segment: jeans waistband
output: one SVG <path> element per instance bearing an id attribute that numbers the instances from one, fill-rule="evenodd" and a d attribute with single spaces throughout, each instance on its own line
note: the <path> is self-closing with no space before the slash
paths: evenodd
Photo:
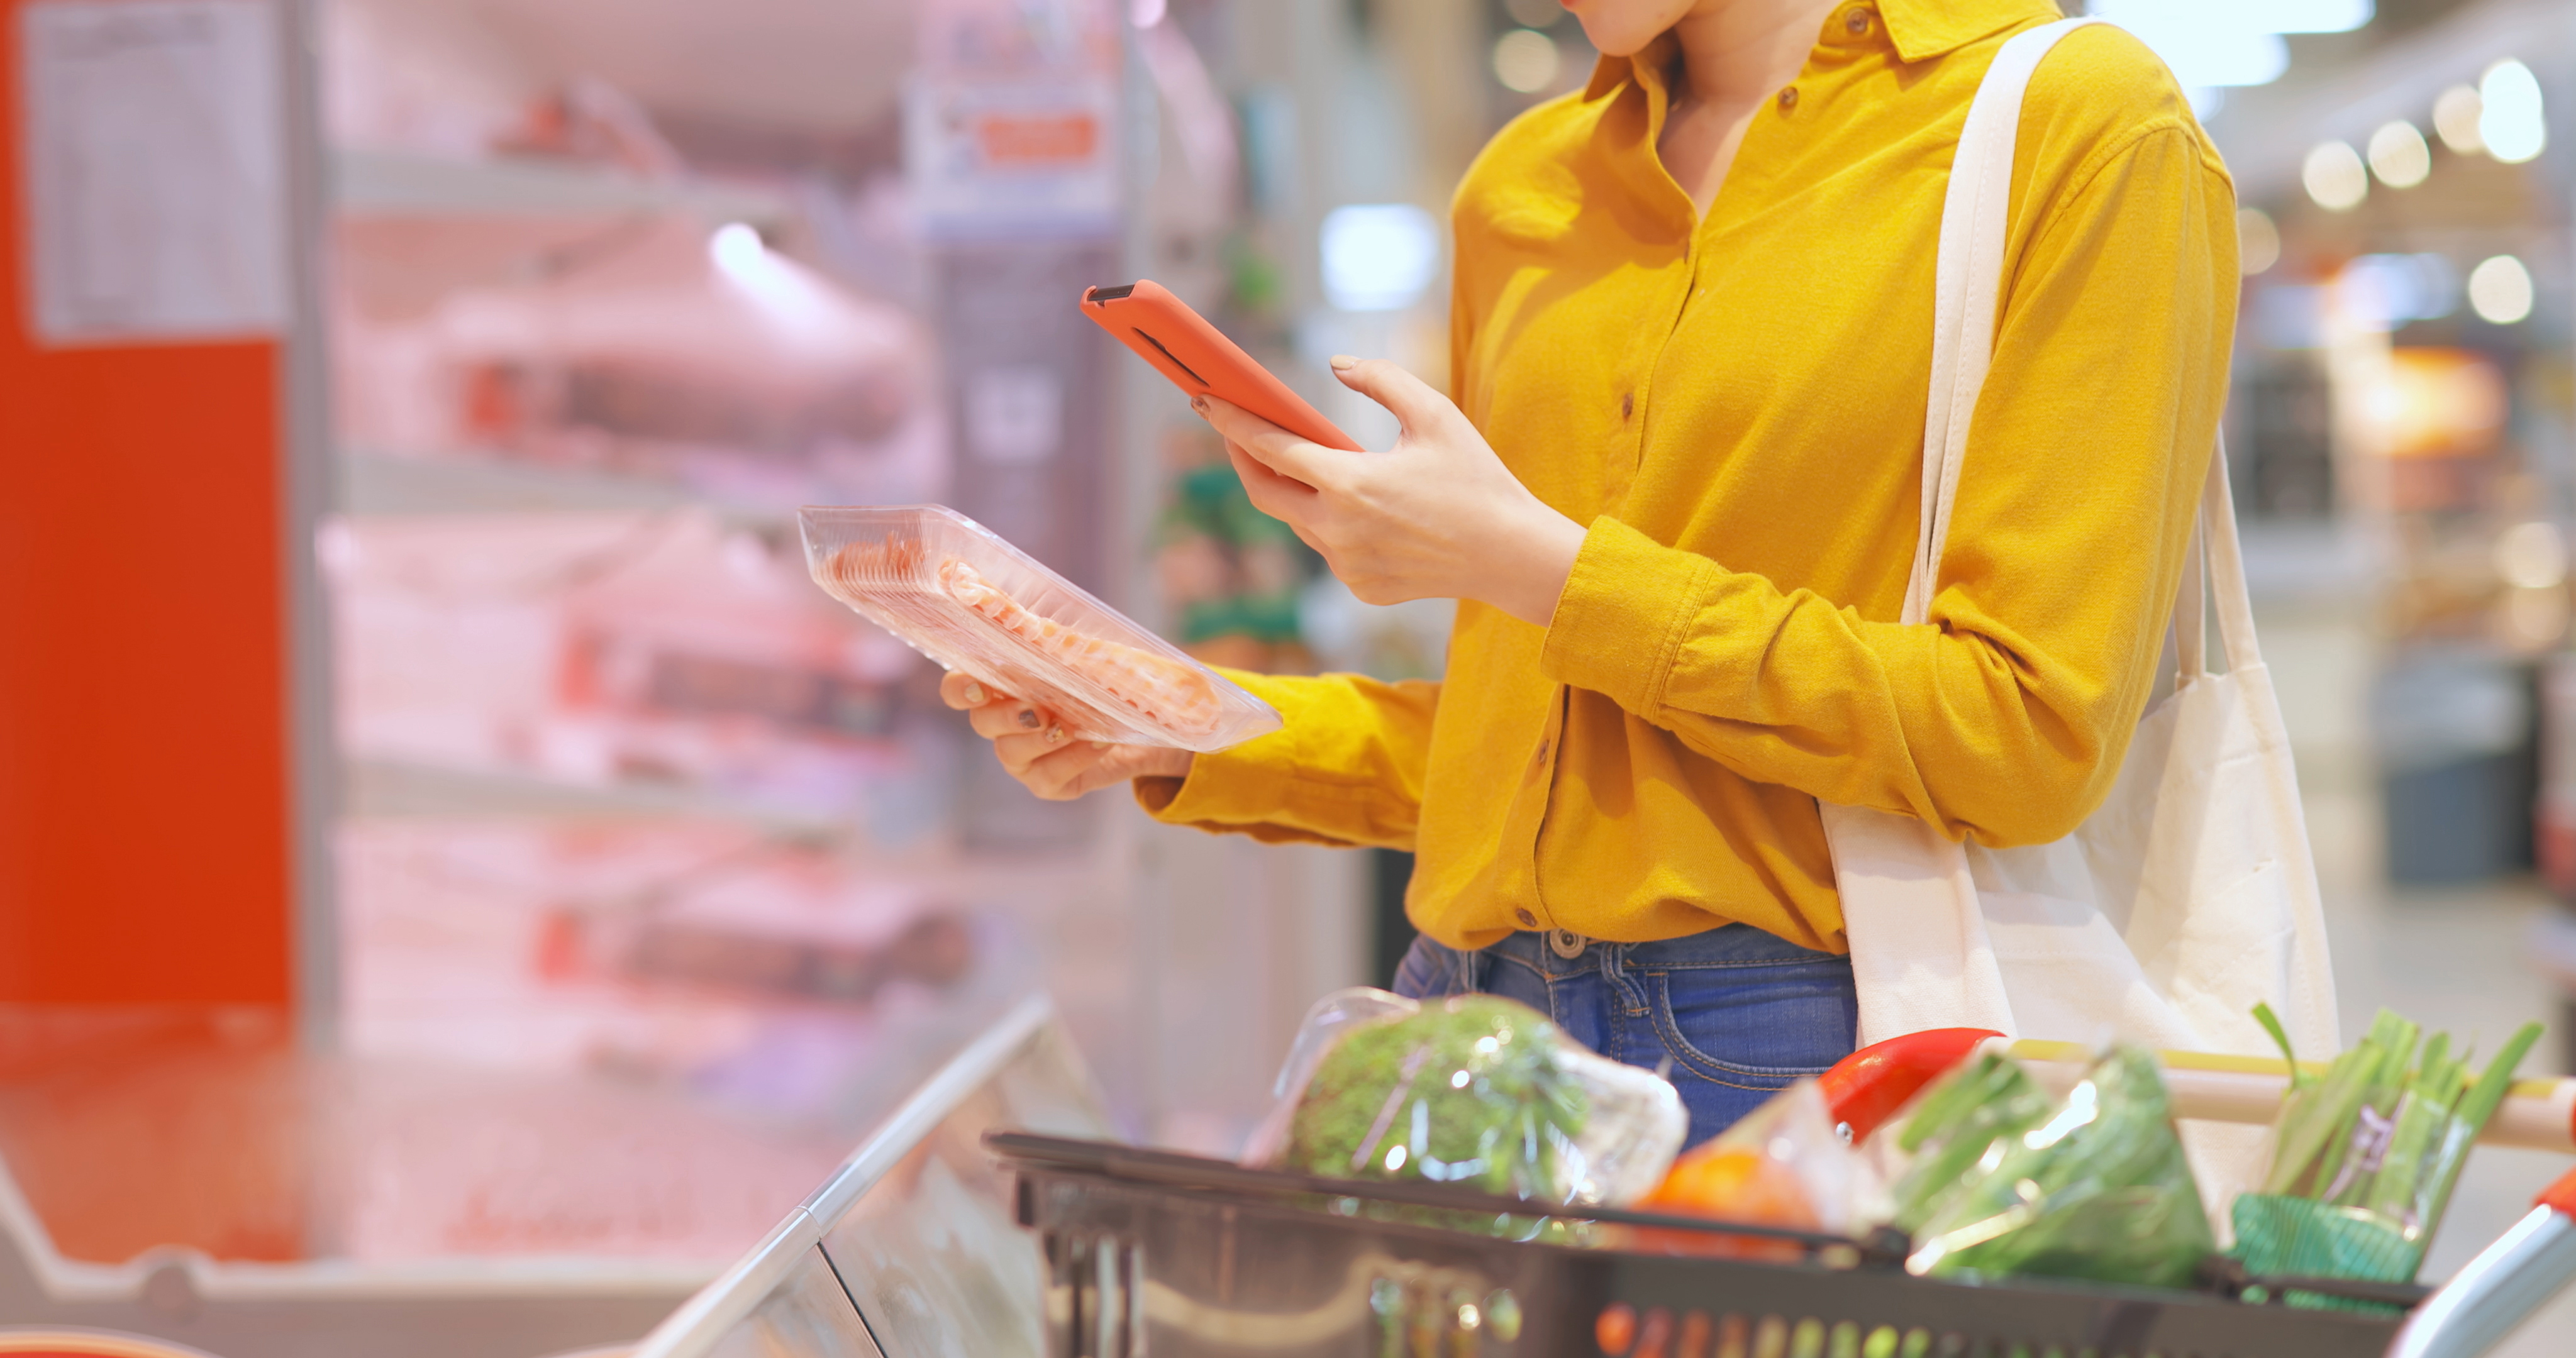
<path id="1" fill-rule="evenodd" d="M 1712 969 L 1826 965 L 1849 966 L 1849 957 L 1803 947 L 1750 925 L 1734 923 L 1676 938 L 1639 943 L 1619 943 L 1587 939 L 1566 931 L 1516 931 L 1488 949 L 1553 977 L 1593 971 L 1603 964 L 1602 952 L 1607 949 L 1624 969 L 1652 972 Z M 1575 956 L 1564 955 L 1579 945 Z"/>

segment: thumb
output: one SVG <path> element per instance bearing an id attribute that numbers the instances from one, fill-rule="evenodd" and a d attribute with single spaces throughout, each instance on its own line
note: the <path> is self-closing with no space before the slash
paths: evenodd
<path id="1" fill-rule="evenodd" d="M 1360 360 L 1346 355 L 1334 355 L 1330 362 L 1336 376 L 1344 385 L 1386 408 L 1407 432 L 1427 427 L 1445 419 L 1455 409 L 1446 397 L 1400 366 L 1383 359 Z"/>

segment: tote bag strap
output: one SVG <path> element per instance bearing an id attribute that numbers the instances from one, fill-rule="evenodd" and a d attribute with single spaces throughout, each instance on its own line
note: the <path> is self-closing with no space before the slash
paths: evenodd
<path id="1" fill-rule="evenodd" d="M 1945 198 L 1936 265 L 1935 326 L 1925 438 L 1918 544 L 1901 619 L 1906 625 L 1927 622 L 1976 401 L 1990 366 L 2006 244 L 2012 171 L 2023 97 L 2034 70 L 2059 39 L 2097 19 L 2074 18 L 2037 27 L 2009 39 L 1997 53 L 1974 97 L 1957 147 Z"/>
<path id="2" fill-rule="evenodd" d="M 1909 625 L 1928 621 L 1976 404 L 1991 364 L 2009 222 L 2009 196 L 2020 114 L 2029 81 L 2048 52 L 2068 33 L 2102 20 L 2078 17 L 2033 28 L 2007 41 L 1989 67 L 1967 115 L 1947 186 L 1936 267 L 1935 330 L 1926 424 L 1918 542 L 1901 619 Z M 2179 678 L 2185 683 L 2206 674 L 2204 593 L 2216 603 L 2223 656 L 2229 670 L 2260 663 L 2221 440 L 2214 449 L 2175 611 Z"/>

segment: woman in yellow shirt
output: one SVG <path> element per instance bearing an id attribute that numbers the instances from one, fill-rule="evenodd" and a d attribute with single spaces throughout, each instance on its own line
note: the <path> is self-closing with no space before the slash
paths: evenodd
<path id="1" fill-rule="evenodd" d="M 1404 434 L 1387 452 L 1349 455 L 1311 445 L 1222 402 L 1203 403 L 1258 506 L 1290 523 L 1362 600 L 1459 599 L 1445 682 L 1241 676 L 1286 718 L 1282 731 L 1215 755 L 1067 742 L 1047 715 L 953 677 L 946 691 L 1029 787 L 1062 798 L 1125 780 L 1156 818 L 1270 839 L 1408 847 L 1418 854 L 1407 910 L 1423 935 L 1399 978 L 1415 994 L 1487 989 L 1526 1000 L 1608 1055 L 1671 1070 L 1701 1138 L 1853 1046 L 1852 976 L 1818 799 L 1907 813 L 1990 844 L 2045 842 L 2069 833 L 2107 792 L 2150 690 L 2222 404 L 2237 292 L 2232 185 L 2170 75 L 2133 37 L 2103 25 L 2073 32 L 2038 69 L 2021 115 L 1994 361 L 1977 409 L 1929 623 L 1898 625 L 1917 535 L 1937 235 L 1950 159 L 1980 77 L 2007 37 L 2058 17 L 2047 0 L 1567 0 L 1603 57 L 1588 87 L 1518 117 L 1479 155 L 1454 202 L 1453 402 L 1388 363 L 1335 359 L 1336 375 L 1398 416 Z"/>

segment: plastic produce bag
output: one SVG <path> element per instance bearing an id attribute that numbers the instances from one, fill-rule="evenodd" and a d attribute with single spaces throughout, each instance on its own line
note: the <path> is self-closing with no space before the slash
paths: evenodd
<path id="1" fill-rule="evenodd" d="M 2047 1120 L 2052 1101 L 2017 1061 L 1998 1053 L 1981 1053 L 1939 1079 L 1915 1098 L 1909 1117 L 1881 1131 L 1873 1140 L 1891 1144 L 1902 1167 L 1891 1191 L 1890 1223 L 1910 1233 L 1919 1232 L 1936 1211 L 1969 1182 L 1969 1176 L 1998 1141 L 2023 1134 Z"/>
<path id="2" fill-rule="evenodd" d="M 1636 1204 L 1640 1209 L 1811 1232 L 1849 1234 L 1870 1215 L 1873 1184 L 1863 1162 L 1835 1130 L 1835 1121 L 1815 1080 L 1798 1080 L 1721 1134 L 1679 1156 L 1660 1186 Z M 1806 1252 L 1797 1242 L 1754 1236 L 1730 1236 L 1639 1227 L 1632 1247 L 1676 1253 L 1795 1260 Z"/>
<path id="3" fill-rule="evenodd" d="M 1662 1078 L 1587 1051 L 1540 1014 L 1512 1000 L 1477 993 L 1421 1003 L 1366 987 L 1327 995 L 1309 1014 L 1279 1081 L 1282 1099 L 1247 1148 L 1246 1163 L 1336 1178 L 1455 1183 L 1502 1195 L 1561 1205 L 1626 1205 L 1656 1187 L 1670 1165 L 1688 1126 L 1677 1092 Z"/>
<path id="4" fill-rule="evenodd" d="M 806 508 L 798 515 L 810 574 L 827 592 L 937 662 L 1054 713 L 1072 738 L 1215 751 L 1280 728 L 1275 710 L 964 516 L 941 505 L 887 508 Z"/>
<path id="5" fill-rule="evenodd" d="M 2101 1056 L 2040 1125 L 1997 1139 L 1967 1173 L 1959 1189 L 1937 1202 L 1919 1231 L 1908 1271 L 1934 1275 L 2032 1274 L 2160 1286 L 2185 1286 L 2216 1246 L 2171 1116 L 2168 1094 L 2151 1053 L 2121 1046 Z"/>

